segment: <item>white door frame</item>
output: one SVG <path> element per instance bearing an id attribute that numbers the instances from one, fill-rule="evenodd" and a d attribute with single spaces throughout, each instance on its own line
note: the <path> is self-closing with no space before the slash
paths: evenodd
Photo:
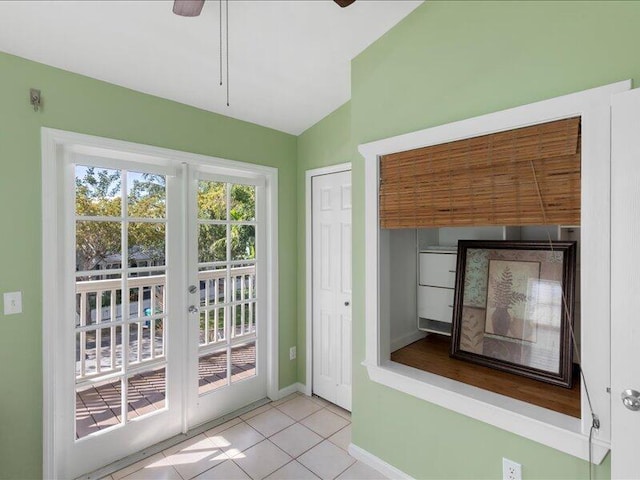
<path id="1" fill-rule="evenodd" d="M 265 177 L 267 190 L 266 216 L 265 221 L 267 246 L 265 263 L 267 278 L 267 329 L 266 333 L 267 355 L 267 397 L 275 399 L 278 393 L 278 186 L 278 172 L 275 168 L 118 140 L 88 135 L 43 127 L 41 133 L 42 165 L 42 285 L 50 285 L 60 281 L 59 277 L 58 258 L 64 243 L 60 238 L 57 197 L 62 181 L 58 165 L 70 152 L 96 156 L 107 156 L 112 159 L 145 163 L 166 164 L 184 163 L 192 165 L 204 164 L 214 166 L 224 174 L 225 170 L 237 177 L 239 175 L 251 178 L 258 174 Z M 56 411 L 55 398 L 56 372 L 61 359 L 56 356 L 51 340 L 56 338 L 55 321 L 51 321 L 52 314 L 57 315 L 60 310 L 62 301 L 54 295 L 47 295 L 43 286 L 42 296 L 43 421 L 43 478 L 57 478 L 58 468 L 54 447 L 55 438 L 54 421 Z"/>
<path id="2" fill-rule="evenodd" d="M 305 231 L 306 245 L 305 249 L 306 263 L 306 342 L 306 382 L 304 392 L 307 395 L 311 395 L 313 391 L 312 387 L 313 381 L 312 375 L 313 355 L 313 314 L 312 305 L 313 301 L 312 282 L 313 267 L 312 258 L 312 183 L 313 177 L 317 176 L 343 172 L 352 170 L 351 162 L 350 162 L 319 168 L 307 170 L 305 173 Z"/>

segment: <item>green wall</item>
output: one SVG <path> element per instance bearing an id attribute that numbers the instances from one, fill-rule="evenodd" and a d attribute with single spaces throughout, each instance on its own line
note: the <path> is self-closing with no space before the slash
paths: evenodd
<path id="1" fill-rule="evenodd" d="M 41 285 L 40 126 L 44 126 L 279 167 L 280 309 L 280 387 L 305 380 L 305 324 L 304 177 L 306 169 L 353 161 L 354 248 L 353 269 L 354 365 L 353 442 L 417 478 L 501 478 L 501 458 L 505 456 L 523 464 L 523 478 L 588 478 L 588 463 L 369 381 L 360 363 L 364 357 L 363 163 L 355 148 L 358 144 L 629 78 L 640 81 L 640 61 L 635 49 L 640 39 L 640 2 L 441 2 L 430 0 L 352 61 L 352 99 L 297 138 L 279 132 L 143 94 L 0 53 L 0 216 L 0 292 L 23 290 L 24 314 L 0 318 L 0 478 L 36 478 L 41 476 L 42 427 Z M 28 104 L 28 87 L 41 88 L 45 103 L 44 112 L 34 113 Z M 609 459 L 596 472 L 596 478 L 609 478 Z M 298 362 L 288 360 L 288 347 L 298 343 Z"/>
<path id="2" fill-rule="evenodd" d="M 306 371 L 306 233 L 305 175 L 307 170 L 335 164 L 351 162 L 357 147 L 351 134 L 350 102 L 347 102 L 304 133 L 298 137 L 298 167 L 297 172 L 298 194 L 297 210 L 298 230 L 298 249 L 297 253 L 298 267 L 298 336 L 298 376 L 301 383 L 305 383 Z"/>
<path id="3" fill-rule="evenodd" d="M 357 153 L 355 145 L 630 78 L 637 84 L 640 79 L 640 60 L 636 50 L 640 40 L 640 2 L 448 2 L 428 1 L 352 61 L 352 100 L 301 135 L 298 142 L 299 170 L 353 160 L 353 330 L 354 346 L 353 442 L 416 478 L 501 478 L 501 460 L 503 456 L 523 464 L 523 479 L 589 478 L 588 464 L 576 458 L 369 381 L 366 371 L 360 364 L 364 357 L 364 295 L 363 160 Z M 595 478 L 610 477 L 609 457 L 596 469 Z M 298 204 L 304 202 L 303 172 L 298 172 Z M 303 323 L 304 291 L 300 288 L 298 304 L 299 317 Z M 304 254 L 298 254 L 298 278 L 304 279 Z M 303 227 L 298 225 L 298 249 L 304 251 Z M 350 140 L 337 133 L 349 131 Z M 300 369 L 300 380 L 304 381 L 304 369 Z M 300 323 L 299 339 L 303 338 Z"/>
<path id="4" fill-rule="evenodd" d="M 296 137 L 84 77 L 5 54 L 0 54 L 0 209 L 2 223 L 0 238 L 0 292 L 23 291 L 23 314 L 5 317 L 0 310 L 0 478 L 20 479 L 42 477 L 42 354 L 41 183 L 40 128 L 44 126 L 277 167 L 279 171 L 279 256 L 280 300 L 279 305 L 280 387 L 288 386 L 297 380 L 296 363 L 288 360 L 288 348 L 296 343 L 296 259 L 292 253 L 296 248 L 296 174 Z M 28 103 L 29 87 L 42 89 L 45 110 L 36 114 Z"/>

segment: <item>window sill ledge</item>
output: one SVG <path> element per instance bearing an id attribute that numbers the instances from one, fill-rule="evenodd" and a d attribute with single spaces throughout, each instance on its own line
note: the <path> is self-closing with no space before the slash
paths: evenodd
<path id="1" fill-rule="evenodd" d="M 581 420 L 521 401 L 488 391 L 454 380 L 393 362 L 388 361 L 380 365 L 363 362 L 372 381 L 386 386 L 526 438 L 587 461 L 589 460 L 589 437 L 581 432 Z M 594 464 L 600 464 L 610 450 L 610 444 L 597 439 L 593 439 L 592 460 Z"/>

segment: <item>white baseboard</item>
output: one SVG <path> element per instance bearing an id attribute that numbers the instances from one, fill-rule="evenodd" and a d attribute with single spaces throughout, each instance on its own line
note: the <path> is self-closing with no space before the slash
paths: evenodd
<path id="1" fill-rule="evenodd" d="M 354 458 L 364 463 L 370 467 L 376 470 L 388 478 L 396 480 L 415 480 L 411 476 L 393 466 L 376 456 L 352 443 L 348 447 L 349 454 Z"/>
<path id="2" fill-rule="evenodd" d="M 398 338 L 392 339 L 390 343 L 391 352 L 395 351 L 408 345 L 425 337 L 426 333 L 418 330 L 418 331 L 408 333 Z"/>
<path id="3" fill-rule="evenodd" d="M 279 400 L 293 393 L 298 392 L 305 393 L 306 389 L 305 385 L 298 382 L 290 385 L 282 389 L 277 392 L 277 398 L 273 399 L 274 401 Z"/>

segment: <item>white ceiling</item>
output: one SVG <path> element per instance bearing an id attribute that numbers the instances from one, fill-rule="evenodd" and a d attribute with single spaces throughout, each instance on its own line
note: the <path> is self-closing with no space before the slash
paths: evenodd
<path id="1" fill-rule="evenodd" d="M 143 92 L 294 134 L 299 134 L 350 99 L 350 60 L 390 29 L 422 2 L 393 0 L 358 0 L 348 8 L 340 8 L 330 0 L 248 1 L 231 0 L 229 4 L 230 66 L 230 107 L 226 106 L 226 86 L 219 87 L 219 0 L 207 0 L 200 18 L 184 18 L 172 14 L 172 1 L 0 1 L 0 50 L 50 65 Z"/>

